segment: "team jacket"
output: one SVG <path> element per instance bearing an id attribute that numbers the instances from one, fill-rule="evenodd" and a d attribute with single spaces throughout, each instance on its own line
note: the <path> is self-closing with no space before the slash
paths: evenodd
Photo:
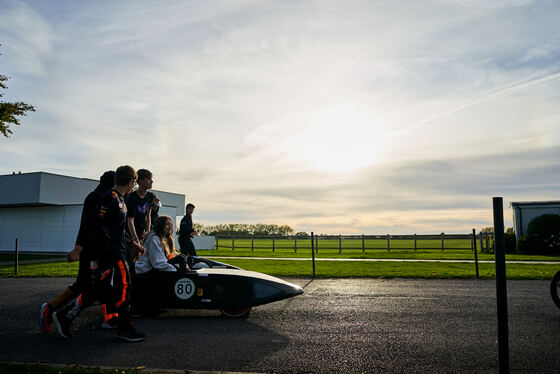
<path id="1" fill-rule="evenodd" d="M 95 252 L 95 259 L 99 261 L 103 264 L 113 264 L 120 260 L 126 260 L 125 232 L 127 208 L 122 195 L 113 188 L 102 197 L 100 206 L 97 213 L 97 218 L 94 244 Z"/>
<path id="2" fill-rule="evenodd" d="M 94 239 L 96 221 L 96 217 L 103 195 L 100 185 L 96 189 L 88 194 L 84 201 L 79 230 L 75 244 L 84 247 L 80 254 L 80 258 L 85 258 L 85 256 L 89 256 L 90 248 Z"/>
<path id="3" fill-rule="evenodd" d="M 187 214 L 185 214 L 180 223 L 179 239 L 179 243 L 186 240 L 191 238 L 193 231 L 194 233 L 192 218 Z"/>

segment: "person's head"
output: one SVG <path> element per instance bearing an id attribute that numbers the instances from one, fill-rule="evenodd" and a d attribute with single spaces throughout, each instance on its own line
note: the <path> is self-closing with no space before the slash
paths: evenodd
<path id="1" fill-rule="evenodd" d="M 138 184 L 139 188 L 146 190 L 151 189 L 152 187 L 153 182 L 152 178 L 153 176 L 151 172 L 149 170 L 145 169 L 139 169 L 137 173 L 138 175 Z"/>
<path id="2" fill-rule="evenodd" d="M 174 252 L 173 229 L 174 226 L 171 217 L 163 215 L 158 217 L 155 221 L 153 225 L 153 230 L 156 235 L 160 238 L 165 250 L 165 255 L 169 256 L 170 253 Z"/>
<path id="3" fill-rule="evenodd" d="M 133 168 L 128 165 L 124 165 L 126 166 L 121 166 L 116 169 L 115 176 L 115 187 L 121 187 L 122 189 L 126 189 L 125 193 L 129 193 L 134 187 L 136 183 L 137 178 L 137 174 Z"/>
<path id="4" fill-rule="evenodd" d="M 186 214 L 191 215 L 192 215 L 193 212 L 195 207 L 192 203 L 188 203 L 185 208 Z"/>
<path id="5" fill-rule="evenodd" d="M 114 187 L 115 181 L 115 171 L 106 171 L 100 178 L 100 180 L 99 189 L 104 192 Z"/>

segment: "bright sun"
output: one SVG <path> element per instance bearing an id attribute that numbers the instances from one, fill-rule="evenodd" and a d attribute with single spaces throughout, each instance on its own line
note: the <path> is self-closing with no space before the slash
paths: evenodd
<path id="1" fill-rule="evenodd" d="M 290 153 L 289 160 L 303 163 L 316 170 L 337 173 L 349 172 L 368 165 L 379 162 L 386 147 L 386 140 L 382 130 L 375 119 L 365 118 L 362 114 L 344 107 L 340 107 L 321 112 L 312 122 L 311 126 L 288 140 L 285 145 Z"/>

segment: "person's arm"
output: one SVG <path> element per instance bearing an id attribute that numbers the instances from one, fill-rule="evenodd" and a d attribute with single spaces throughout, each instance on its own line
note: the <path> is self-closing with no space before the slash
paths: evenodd
<path id="1" fill-rule="evenodd" d="M 84 201 L 79 229 L 76 240 L 75 247 L 67 253 L 67 261 L 70 263 L 78 260 L 81 253 L 86 246 L 90 245 L 93 240 L 95 220 L 96 212 L 97 214 L 98 203 L 100 198 L 96 191 L 94 191 L 88 195 Z"/>
<path id="2" fill-rule="evenodd" d="M 131 234 L 133 242 L 140 243 L 140 241 L 138 235 L 137 235 L 134 223 L 134 217 L 128 217 L 127 215 L 127 224 L 129 231 Z"/>
<path id="3" fill-rule="evenodd" d="M 142 239 L 143 237 L 144 239 L 151 229 L 151 212 L 152 208 L 150 207 L 147 213 L 147 217 L 145 230 L 144 231 L 142 234 Z"/>

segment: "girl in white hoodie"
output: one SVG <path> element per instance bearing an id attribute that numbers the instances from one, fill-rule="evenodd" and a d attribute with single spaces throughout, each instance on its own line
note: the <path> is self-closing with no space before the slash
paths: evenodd
<path id="1" fill-rule="evenodd" d="M 155 271 L 174 272 L 178 270 L 173 264 L 183 265 L 186 261 L 182 256 L 175 251 L 173 236 L 173 220 L 168 216 L 159 216 L 153 224 L 153 230 L 148 233 L 144 241 L 144 245 L 146 252 L 140 257 L 136 263 L 136 274 L 142 274 Z"/>

